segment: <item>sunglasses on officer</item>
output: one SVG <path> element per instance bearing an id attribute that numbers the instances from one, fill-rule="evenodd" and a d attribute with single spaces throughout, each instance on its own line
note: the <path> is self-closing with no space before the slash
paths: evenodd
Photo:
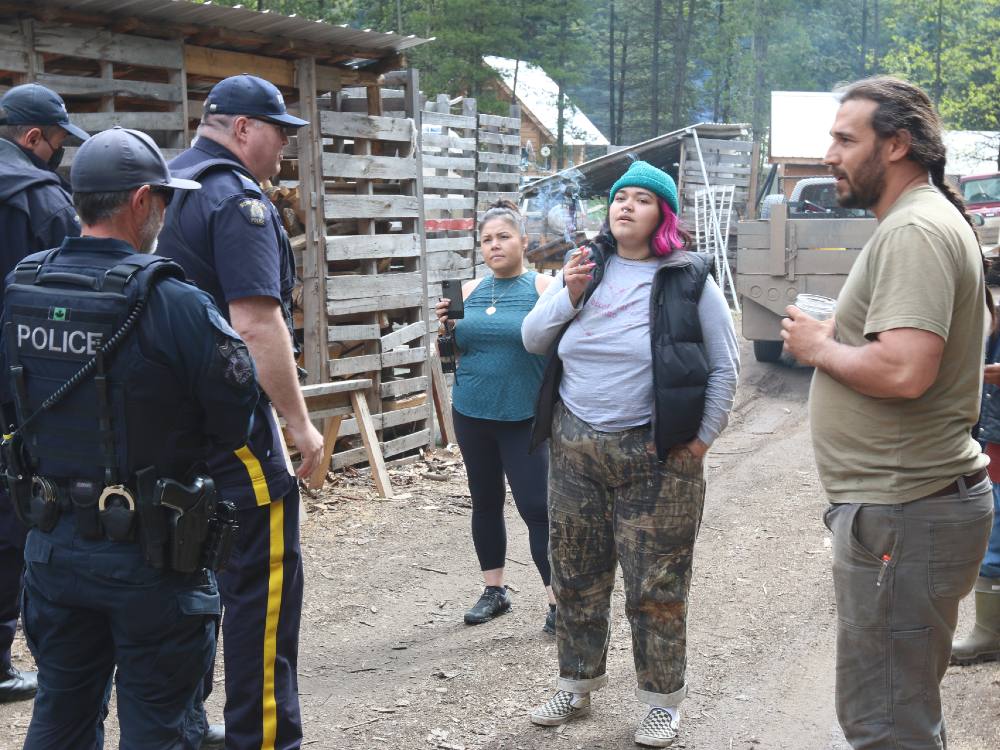
<path id="1" fill-rule="evenodd" d="M 249 119 L 269 125 L 278 129 L 279 131 L 284 137 L 289 138 L 297 134 L 297 130 L 295 127 L 282 125 L 273 121 L 262 118 L 252 117 L 247 119 Z"/>

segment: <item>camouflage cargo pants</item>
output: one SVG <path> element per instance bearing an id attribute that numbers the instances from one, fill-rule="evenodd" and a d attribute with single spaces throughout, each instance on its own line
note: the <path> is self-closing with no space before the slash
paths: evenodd
<path id="1" fill-rule="evenodd" d="M 602 433 L 590 427 L 560 404 L 556 409 L 550 451 L 549 494 L 550 546 L 552 581 L 558 604 L 557 636 L 560 674 L 559 689 L 585 693 L 607 684 L 606 661 L 610 630 L 610 603 L 617 563 L 621 561 L 626 595 L 626 613 L 631 626 L 638 699 L 650 705 L 677 706 L 685 695 L 687 601 L 695 540 L 700 524 L 704 499 L 703 465 L 698 460 L 671 457 L 661 464 L 652 452 L 650 428 L 638 428 L 617 433 Z"/>

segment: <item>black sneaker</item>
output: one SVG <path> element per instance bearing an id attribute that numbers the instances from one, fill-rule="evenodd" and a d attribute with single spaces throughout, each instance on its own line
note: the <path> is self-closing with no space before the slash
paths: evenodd
<path id="1" fill-rule="evenodd" d="M 471 625 L 484 623 L 510 610 L 512 603 L 510 595 L 505 587 L 487 586 L 476 604 L 464 614 L 465 623 Z"/>
<path id="2" fill-rule="evenodd" d="M 544 624 L 542 628 L 544 632 L 555 635 L 556 629 L 556 605 L 550 604 L 548 612 L 546 616 Z"/>

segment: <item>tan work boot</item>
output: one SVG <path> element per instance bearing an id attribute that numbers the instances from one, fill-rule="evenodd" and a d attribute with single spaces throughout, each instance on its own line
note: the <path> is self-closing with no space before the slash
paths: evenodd
<path id="1" fill-rule="evenodd" d="M 975 627 L 968 637 L 953 643 L 951 663 L 955 665 L 965 665 L 987 661 L 1000 660 L 1000 578 L 989 578 L 979 577 L 975 586 Z"/>

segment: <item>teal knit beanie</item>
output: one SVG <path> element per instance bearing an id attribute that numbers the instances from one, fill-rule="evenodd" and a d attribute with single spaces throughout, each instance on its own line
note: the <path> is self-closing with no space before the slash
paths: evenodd
<path id="1" fill-rule="evenodd" d="M 609 204 L 613 200 L 616 193 L 621 187 L 639 187 L 649 190 L 659 197 L 666 201 L 676 215 L 679 209 L 676 184 L 671 176 L 665 172 L 644 161 L 635 161 L 610 189 Z"/>

